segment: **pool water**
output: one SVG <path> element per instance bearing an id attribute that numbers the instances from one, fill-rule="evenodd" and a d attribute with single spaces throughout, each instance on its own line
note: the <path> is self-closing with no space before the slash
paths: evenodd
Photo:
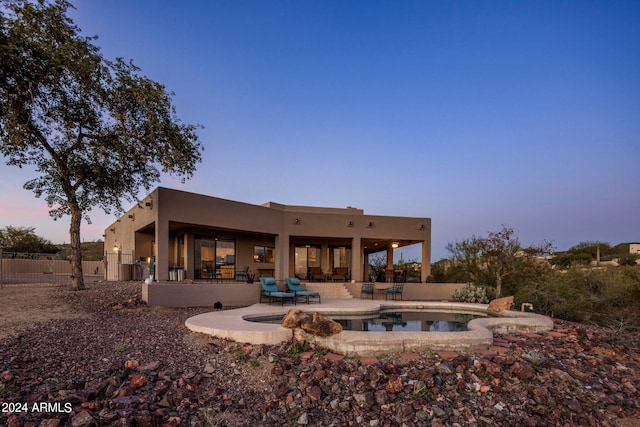
<path id="1" fill-rule="evenodd" d="M 343 313 L 326 313 L 324 314 L 342 325 L 344 331 L 359 331 L 382 332 L 388 331 L 421 332 L 459 332 L 468 330 L 467 324 L 471 319 L 488 316 L 483 314 L 457 313 L 443 311 L 425 310 L 419 310 L 405 311 L 385 311 L 374 314 L 347 315 Z M 256 318 L 246 320 L 264 323 L 281 324 L 284 315 Z"/>

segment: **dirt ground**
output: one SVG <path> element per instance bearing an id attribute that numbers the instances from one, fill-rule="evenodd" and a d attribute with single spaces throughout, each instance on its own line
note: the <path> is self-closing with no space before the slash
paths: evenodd
<path id="1" fill-rule="evenodd" d="M 84 317 L 88 315 L 80 313 L 73 313 L 68 306 L 60 302 L 59 298 L 52 297 L 52 293 L 59 291 L 60 287 L 50 286 L 21 286 L 9 287 L 5 286 L 0 292 L 0 339 L 12 335 L 37 323 L 44 322 L 55 319 L 66 319 Z"/>

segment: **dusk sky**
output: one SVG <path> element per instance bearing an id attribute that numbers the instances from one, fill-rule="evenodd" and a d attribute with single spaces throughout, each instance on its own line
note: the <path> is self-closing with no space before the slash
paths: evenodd
<path id="1" fill-rule="evenodd" d="M 77 1 L 71 16 L 85 35 L 99 35 L 97 43 L 106 59 L 131 58 L 144 74 L 175 92 L 174 101 L 181 122 L 205 126 L 198 134 L 206 149 L 195 176 L 185 184 L 163 177 L 162 186 L 255 204 L 271 201 L 283 204 L 359 208 L 371 215 L 432 217 L 432 261 L 447 257 L 446 244 L 500 229 L 503 224 L 516 229 L 523 245 L 550 241 L 561 251 L 583 241 L 640 242 L 640 1 L 203 1 Z M 0 165 L 0 226 L 34 226 L 37 234 L 57 243 L 68 242 L 68 217 L 54 222 L 48 215 L 46 202 L 21 187 L 35 172 L 12 167 Z M 82 240 L 98 240 L 115 217 L 94 210 L 82 227 Z M 405 258 L 418 258 L 418 249 L 406 252 Z"/>

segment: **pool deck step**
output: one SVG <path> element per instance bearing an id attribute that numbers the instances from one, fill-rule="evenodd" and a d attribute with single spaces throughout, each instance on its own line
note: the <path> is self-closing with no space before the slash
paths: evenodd
<path id="1" fill-rule="evenodd" d="M 319 292 L 322 299 L 352 299 L 353 297 L 348 291 L 345 286 L 343 282 L 309 282 L 304 284 L 308 291 L 312 291 Z"/>

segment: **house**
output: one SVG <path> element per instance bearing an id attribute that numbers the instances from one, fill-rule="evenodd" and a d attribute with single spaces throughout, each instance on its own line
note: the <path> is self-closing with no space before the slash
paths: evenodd
<path id="1" fill-rule="evenodd" d="M 246 269 L 257 276 L 272 276 L 279 280 L 289 277 L 296 276 L 304 280 L 350 280 L 361 281 L 368 277 L 369 254 L 385 251 L 391 269 L 393 249 L 414 244 L 421 244 L 421 281 L 425 282 L 430 273 L 431 239 L 431 218 L 425 218 L 366 215 L 362 209 L 291 206 L 271 202 L 257 205 L 165 188 L 158 187 L 105 230 L 106 266 L 106 280 L 122 280 L 146 278 L 149 271 L 157 281 L 181 280 L 234 282 L 244 280 Z"/>

